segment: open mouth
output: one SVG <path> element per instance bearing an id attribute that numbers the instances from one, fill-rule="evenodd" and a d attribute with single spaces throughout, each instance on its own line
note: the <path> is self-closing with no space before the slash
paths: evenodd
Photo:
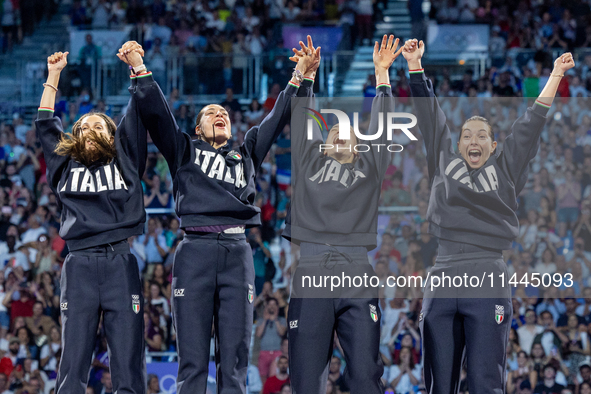
<path id="1" fill-rule="evenodd" d="M 479 162 L 482 154 L 479 150 L 475 149 L 470 149 L 468 152 L 469 159 L 470 163 L 474 164 Z"/>
<path id="2" fill-rule="evenodd" d="M 344 145 L 347 143 L 343 140 L 341 138 L 340 140 L 337 136 L 333 141 L 333 145 Z"/>
<path id="3" fill-rule="evenodd" d="M 215 122 L 214 125 L 217 128 L 226 128 L 226 125 L 224 121 L 223 120 L 219 120 Z"/>

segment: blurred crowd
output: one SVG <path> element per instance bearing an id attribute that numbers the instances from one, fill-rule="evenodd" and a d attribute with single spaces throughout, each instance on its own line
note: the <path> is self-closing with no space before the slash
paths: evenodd
<path id="1" fill-rule="evenodd" d="M 158 71 L 158 80 L 163 86 L 172 75 L 167 75 L 168 65 L 172 60 L 181 59 L 181 71 L 185 77 L 183 94 L 220 94 L 225 87 L 232 87 L 236 93 L 243 93 L 243 78 L 257 57 L 262 59 L 264 71 L 274 83 L 285 78 L 291 52 L 284 47 L 282 28 L 284 24 L 300 24 L 304 22 L 309 25 L 337 24 L 349 32 L 341 49 L 351 49 L 351 42 L 368 42 L 371 37 L 374 8 L 372 0 L 257 0 L 250 1 L 236 0 L 208 2 L 202 1 L 186 1 L 142 0 L 124 1 L 90 0 L 86 1 L 74 0 L 70 12 L 72 25 L 81 29 L 105 29 L 126 25 L 134 27 L 129 37 L 139 42 L 146 51 L 146 61 L 153 71 Z M 78 55 L 79 59 L 100 58 L 100 48 L 97 44 L 84 46 Z M 206 74 L 207 78 L 198 77 Z"/>
<path id="2" fill-rule="evenodd" d="M 549 115 L 538 154 L 531 165 L 529 181 L 519 197 L 520 234 L 512 249 L 504 253 L 510 272 L 519 282 L 526 274 L 573 275 L 574 286 L 532 287 L 520 282 L 514 289 L 512 328 L 508 350 L 507 390 L 509 394 L 551 393 L 568 394 L 591 394 L 591 102 L 591 56 L 581 52 L 575 68 L 564 77 Z M 285 55 L 276 29 L 283 23 L 306 19 L 360 22 L 364 1 L 298 1 L 257 0 L 253 2 L 141 1 L 72 1 L 71 23 L 82 28 L 112 27 L 125 23 L 133 23 L 135 37 L 145 46 L 148 67 L 161 84 L 167 80 L 163 64 L 170 55 L 197 53 L 233 54 L 215 66 L 226 90 L 222 103 L 232 116 L 232 144 L 240 145 L 247 130 L 264 119 L 288 78 L 275 63 Z M 60 207 L 45 178 L 45 162 L 32 124 L 18 112 L 0 128 L 0 393 L 51 393 L 61 350 L 59 306 L 61 264 L 68 251 L 59 234 Z M 446 68 L 428 70 L 456 143 L 463 121 L 475 114 L 486 117 L 491 123 L 500 150 L 515 118 L 524 113 L 527 103 L 522 97 L 537 97 L 551 72 L 553 48 L 563 50 L 590 46 L 589 3 L 581 1 L 496 2 L 471 0 L 432 1 L 431 18 L 441 22 L 481 22 L 491 24 L 491 66 L 479 79 L 469 70 L 459 77 Z M 287 125 L 257 175 L 256 205 L 261 207 L 263 226 L 249 231 L 248 240 L 253 250 L 256 280 L 255 316 L 248 384 L 251 393 L 290 394 L 286 327 L 292 266 L 296 265 L 299 250 L 280 238 L 291 197 L 291 166 L 290 129 Z M 380 231 L 378 248 L 369 255 L 380 281 L 391 275 L 425 276 L 437 253 L 437 239 L 428 234 L 426 215 L 430 190 L 422 140 L 411 143 L 402 135 L 396 133 L 394 142 L 405 146 L 404 152 L 393 154 L 382 188 L 381 206 L 408 207 L 382 218 L 388 224 Z M 183 235 L 173 211 L 172 185 L 166 162 L 154 146 L 150 144 L 147 169 L 143 178 L 145 207 L 169 213 L 150 214 L 144 235 L 129 240 L 144 277 L 146 346 L 150 362 L 172 360 L 165 352 L 175 352 L 175 334 L 170 314 L 172 256 Z M 422 383 L 421 348 L 418 319 L 421 308 L 421 292 L 417 289 L 386 287 L 380 295 L 382 333 L 379 347 L 385 367 L 383 380 L 389 394 L 418 393 Z M 234 97 L 241 87 L 232 70 L 243 69 L 238 55 L 261 54 L 269 58 L 267 72 L 272 75 L 265 101 L 254 99 L 243 105 Z M 93 110 L 106 113 L 118 122 L 125 109 L 112 105 L 84 88 L 68 97 L 58 94 L 55 110 L 68 132 L 79 117 Z M 104 330 L 101 324 L 97 337 L 89 394 L 110 393 L 112 389 Z M 21 19 L 28 1 L 1 0 L 4 49 L 9 34 L 30 33 L 37 22 Z M 187 93 L 175 90 L 167 98 L 181 130 L 192 135 L 199 107 Z M 348 393 L 342 374 L 347 364 L 336 336 L 327 394 Z M 412 112 L 407 75 L 401 70 L 393 75 L 392 89 L 402 110 Z M 149 376 L 150 394 L 160 393 L 157 376 Z M 363 95 L 375 96 L 375 83 L 370 75 Z M 460 392 L 467 393 L 467 372 L 463 370 Z M 512 48 L 533 48 L 531 56 L 513 52 Z M 360 29 L 356 36 L 362 40 L 365 33 Z"/>
<path id="3" fill-rule="evenodd" d="M 0 24 L 1 28 L 0 53 L 11 52 L 14 45 L 22 42 L 25 37 L 30 37 L 44 18 L 50 19 L 54 16 L 58 9 L 59 0 L 2 0 L 0 3 Z"/>

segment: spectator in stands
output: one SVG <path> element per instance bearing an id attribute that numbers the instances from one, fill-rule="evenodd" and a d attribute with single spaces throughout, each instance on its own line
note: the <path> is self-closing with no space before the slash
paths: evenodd
<path id="1" fill-rule="evenodd" d="M 278 362 L 281 357 L 286 357 L 289 361 L 289 351 L 288 353 L 289 347 L 289 341 L 287 337 L 284 337 L 281 342 L 281 355 L 274 359 L 269 368 L 269 377 L 274 376 L 278 373 Z"/>
<path id="2" fill-rule="evenodd" d="M 150 30 L 151 35 L 150 36 L 153 41 L 159 39 L 163 47 L 167 47 L 170 42 L 171 38 L 173 34 L 171 29 L 166 24 L 166 20 L 164 16 L 161 16 L 153 20 L 158 22 L 153 24 Z"/>
<path id="3" fill-rule="evenodd" d="M 8 351 L 0 361 L 0 373 L 6 376 L 11 376 L 12 371 L 16 366 L 19 360 L 18 355 L 20 347 L 20 342 L 18 338 L 12 337 L 9 342 L 9 347 Z"/>
<path id="4" fill-rule="evenodd" d="M 262 119 L 265 113 L 258 100 L 256 98 L 251 101 L 248 109 L 244 114 L 245 119 L 250 127 L 259 123 Z"/>
<path id="5" fill-rule="evenodd" d="M 111 375 L 109 371 L 105 371 L 103 374 L 101 381 L 102 387 L 102 391 L 101 389 L 100 394 L 113 394 L 113 387 L 111 379 Z"/>
<path id="6" fill-rule="evenodd" d="M 80 50 L 78 55 L 78 59 L 80 63 L 80 68 L 79 70 L 82 82 L 88 87 L 89 87 L 92 80 L 92 69 L 98 67 L 98 62 L 102 57 L 102 51 L 101 47 L 97 45 L 93 42 L 93 38 L 92 34 L 87 34 L 85 38 L 86 43 Z"/>
<path id="7" fill-rule="evenodd" d="M 572 314 L 568 316 L 567 329 L 565 333 L 567 337 L 563 342 L 562 356 L 564 360 L 569 367 L 570 372 L 569 377 L 569 383 L 574 383 L 573 378 L 575 378 L 580 366 L 585 361 L 587 356 L 591 355 L 591 350 L 587 333 L 588 332 L 579 330 L 579 320 L 576 314 Z"/>
<path id="8" fill-rule="evenodd" d="M 93 7 L 92 12 L 92 30 L 104 29 L 108 28 L 111 15 L 111 4 L 104 0 L 98 0 L 98 3 Z"/>
<path id="9" fill-rule="evenodd" d="M 281 355 L 281 339 L 287 330 L 286 323 L 286 319 L 278 316 L 278 301 L 274 298 L 268 298 L 264 313 L 257 326 L 255 334 L 260 341 L 260 350 L 258 367 L 263 381 L 265 381 L 268 375 L 269 367 L 274 358 Z"/>
<path id="10" fill-rule="evenodd" d="M 30 317 L 26 317 L 25 321 L 28 328 L 35 338 L 36 340 L 42 336 L 46 336 L 49 337 L 51 329 L 56 325 L 54 320 L 49 316 L 43 314 L 43 302 L 39 301 L 35 301 L 33 308 L 33 315 Z"/>
<path id="11" fill-rule="evenodd" d="M 47 230 L 41 226 L 43 220 L 37 215 L 31 215 L 27 221 L 28 225 L 28 229 L 22 235 L 21 239 L 24 244 L 32 243 L 38 241 L 40 236 L 47 234 Z"/>
<path id="12" fill-rule="evenodd" d="M 39 274 L 46 271 L 50 271 L 54 266 L 57 261 L 57 253 L 52 249 L 50 244 L 49 239 L 45 233 L 39 236 L 37 243 L 37 253 L 36 258 L 34 264 L 34 270 L 35 274 Z"/>
<path id="13" fill-rule="evenodd" d="M 341 372 L 341 368 L 342 362 L 340 358 L 334 355 L 331 359 L 329 366 L 329 371 L 328 380 L 332 383 L 331 386 L 333 386 L 335 390 L 338 390 L 342 392 L 346 392 L 350 391 L 344 380 L 344 378 Z M 327 386 L 327 393 L 329 389 Z"/>
<path id="14" fill-rule="evenodd" d="M 225 100 L 219 104 L 223 107 L 226 108 L 226 107 L 235 112 L 241 111 L 241 107 L 237 99 L 235 98 L 234 97 L 234 93 L 232 88 L 228 87 L 227 89 L 226 87 L 226 93 Z"/>
<path id="15" fill-rule="evenodd" d="M 393 174 L 391 186 L 387 189 L 383 191 L 382 196 L 382 205 L 387 207 L 394 206 L 407 206 L 411 205 L 411 197 L 409 193 L 403 188 L 402 183 L 403 176 L 402 172 L 398 171 Z"/>
<path id="16" fill-rule="evenodd" d="M 421 223 L 420 230 L 420 235 L 418 241 L 419 251 L 424 267 L 427 268 L 431 266 L 437 253 L 438 241 L 436 237 L 432 235 L 428 232 L 428 222 L 426 221 Z"/>
<path id="17" fill-rule="evenodd" d="M 87 16 L 87 12 L 83 5 L 81 0 L 74 0 L 70 11 L 70 15 L 71 21 L 73 26 L 82 27 L 88 23 Z"/>
<path id="18" fill-rule="evenodd" d="M 154 374 L 149 374 L 148 377 L 148 389 L 147 394 L 159 394 L 161 393 L 160 389 L 160 385 L 158 376 Z"/>
<path id="19" fill-rule="evenodd" d="M 61 351 L 61 334 L 60 330 L 57 326 L 53 325 L 50 331 L 48 343 L 47 343 L 41 348 L 40 359 L 40 364 L 39 362 L 40 369 L 44 370 L 48 372 L 56 371 L 58 366 L 57 361 L 56 355 L 58 351 Z"/>
<path id="20" fill-rule="evenodd" d="M 8 235 L 6 239 L 6 252 L 1 254 L 0 255 L 0 261 L 3 267 L 7 266 L 11 262 L 16 266 L 20 266 L 28 270 L 29 263 L 28 262 L 28 257 L 20 250 L 15 249 L 23 244 L 19 242 L 17 243 L 16 237 L 12 235 Z"/>
<path id="21" fill-rule="evenodd" d="M 285 384 L 289 383 L 288 366 L 288 358 L 284 356 L 280 356 L 277 362 L 278 373 L 274 376 L 270 376 L 265 382 L 263 387 L 262 394 L 268 394 L 281 393 L 282 388 Z"/>
<path id="22" fill-rule="evenodd" d="M 39 355 L 39 350 L 34 341 L 33 336 L 27 327 L 20 327 L 16 332 L 16 336 L 19 341 L 19 349 L 18 358 L 30 358 L 37 359 Z"/>
<path id="23" fill-rule="evenodd" d="M 145 309 L 144 313 L 145 339 L 147 345 L 148 351 L 157 352 L 162 351 L 162 346 L 164 342 L 164 334 L 161 329 L 160 324 L 160 316 L 157 310 Z M 104 372 L 103 375 L 104 378 Z"/>
<path id="24" fill-rule="evenodd" d="M 301 8 L 297 7 L 293 0 L 289 0 L 286 7 L 282 10 L 283 17 L 283 21 L 286 22 L 293 22 L 297 20 L 301 12 Z"/>
<path id="25" fill-rule="evenodd" d="M 576 317 L 578 322 L 577 328 L 579 324 L 585 324 L 584 318 L 576 314 L 576 310 L 579 305 L 575 298 L 567 298 L 563 301 L 566 308 L 565 312 L 561 314 L 558 320 L 556 325 L 564 331 L 566 331 L 568 326 L 569 319 L 571 315 Z"/>
<path id="26" fill-rule="evenodd" d="M 549 394 L 560 393 L 564 386 L 557 384 L 555 379 L 556 377 L 556 368 L 551 364 L 546 364 L 543 369 L 543 378 L 535 389 L 533 394 Z"/>
<path id="27" fill-rule="evenodd" d="M 148 267 L 147 275 L 151 275 L 156 263 L 163 263 L 164 259 L 168 252 L 168 248 L 165 237 L 161 232 L 159 220 L 153 217 L 148 220 L 148 229 L 147 233 L 139 236 L 138 238 L 138 242 L 144 245 L 146 256 L 146 263 Z"/>
<path id="28" fill-rule="evenodd" d="M 544 331 L 544 328 L 536 323 L 536 312 L 533 310 L 528 310 L 525 314 L 525 324 L 518 328 L 517 332 L 519 336 L 519 344 L 521 348 L 527 352 L 531 352 L 533 342 L 536 336 Z"/>
<path id="29" fill-rule="evenodd" d="M 170 316 L 170 311 L 169 302 L 167 298 L 162 293 L 160 285 L 153 281 L 150 285 L 148 297 L 147 302 L 151 308 L 158 310 L 160 316 L 166 319 Z M 160 264 L 156 266 L 161 266 Z"/>
<path id="30" fill-rule="evenodd" d="M 160 176 L 154 175 L 152 178 L 152 185 L 150 189 L 144 194 L 144 206 L 147 208 L 168 208 L 170 205 L 171 195 L 168 191 L 166 187 L 161 181 Z"/>
<path id="31" fill-rule="evenodd" d="M 271 257 L 271 253 L 269 249 L 269 243 L 263 240 L 261 234 L 259 227 L 252 227 L 249 231 L 247 239 L 253 250 L 253 257 L 255 272 L 255 290 L 258 292 L 263 289 L 265 281 L 273 278 L 267 278 L 266 273 L 266 263 Z"/>
<path id="32" fill-rule="evenodd" d="M 547 311 L 543 311 L 540 315 L 540 321 L 543 326 L 544 330 L 535 336 L 533 343 L 541 343 L 546 354 L 550 354 L 554 351 L 560 351 L 563 345 L 568 339 L 556 326 L 551 312 Z"/>
<path id="33" fill-rule="evenodd" d="M 420 365 L 415 365 L 412 357 L 411 348 L 407 347 L 403 347 L 400 351 L 400 356 L 398 364 L 392 365 L 388 370 L 388 378 L 387 380 L 390 388 L 396 392 L 408 392 L 415 389 L 413 388 L 418 385 L 421 379 L 421 372 Z"/>

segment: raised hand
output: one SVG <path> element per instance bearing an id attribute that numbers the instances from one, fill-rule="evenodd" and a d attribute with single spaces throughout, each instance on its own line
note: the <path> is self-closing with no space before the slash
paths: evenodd
<path id="1" fill-rule="evenodd" d="M 384 35 L 382 40 L 381 47 L 377 41 L 376 41 L 374 46 L 373 59 L 374 64 L 376 68 L 382 70 L 388 70 L 393 63 L 395 59 L 399 56 L 402 51 L 403 47 L 397 50 L 399 44 L 399 40 L 397 37 L 394 41 L 394 35 L 389 35 L 391 36 Z"/>
<path id="2" fill-rule="evenodd" d="M 301 71 L 304 75 L 308 77 L 314 75 L 318 68 L 320 63 L 321 57 L 321 47 L 314 48 L 312 39 L 309 34 L 307 37 L 307 46 L 300 40 L 301 51 L 293 47 L 294 56 L 290 57 L 289 59 L 297 63 L 296 68 Z"/>
<path id="3" fill-rule="evenodd" d="M 410 39 L 412 40 L 407 40 L 403 48 L 402 52 L 403 56 L 407 61 L 409 65 L 416 64 L 418 63 L 420 66 L 420 61 L 424 53 L 425 48 L 422 39 L 420 42 L 416 39 Z"/>
<path id="4" fill-rule="evenodd" d="M 129 65 L 133 67 L 137 67 L 143 64 L 144 51 L 141 45 L 135 41 L 127 41 L 119 50 L 117 56 L 120 60 Z"/>
<path id="5" fill-rule="evenodd" d="M 67 56 L 70 52 L 61 53 L 63 52 L 57 52 L 47 58 L 48 65 L 47 63 L 49 73 L 60 73 L 67 64 Z"/>
<path id="6" fill-rule="evenodd" d="M 575 63 L 572 54 L 569 52 L 563 54 L 555 60 L 554 65 L 554 69 L 552 73 L 562 75 L 568 70 L 574 67 Z"/>

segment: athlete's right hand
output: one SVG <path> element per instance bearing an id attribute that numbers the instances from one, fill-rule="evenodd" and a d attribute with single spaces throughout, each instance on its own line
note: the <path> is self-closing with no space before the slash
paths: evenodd
<path id="1" fill-rule="evenodd" d="M 120 60 L 133 67 L 138 67 L 143 64 L 144 51 L 141 45 L 135 41 L 128 41 L 120 48 L 117 55 Z"/>
<path id="2" fill-rule="evenodd" d="M 423 41 L 419 41 L 416 39 L 412 39 L 406 41 L 402 52 L 403 56 L 407 61 L 410 64 L 414 62 L 419 62 L 424 54 L 425 47 Z"/>
<path id="3" fill-rule="evenodd" d="M 67 56 L 70 52 L 61 53 L 63 52 L 57 52 L 47 58 L 47 63 L 49 73 L 60 73 L 67 64 Z"/>

